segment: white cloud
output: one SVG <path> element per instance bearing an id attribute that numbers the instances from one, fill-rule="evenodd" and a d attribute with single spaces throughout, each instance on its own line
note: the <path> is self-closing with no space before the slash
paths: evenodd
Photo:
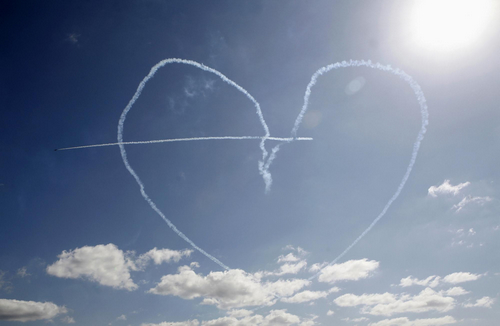
<path id="1" fill-rule="evenodd" d="M 291 303 L 300 303 L 312 301 L 322 298 L 326 298 L 329 294 L 329 292 L 325 291 L 311 291 L 307 290 L 298 293 L 290 297 L 281 299 L 282 302 Z"/>
<path id="2" fill-rule="evenodd" d="M 242 309 L 235 309 L 227 312 L 228 315 L 235 318 L 241 318 L 249 316 L 253 314 L 254 312 L 250 310 Z"/>
<path id="3" fill-rule="evenodd" d="M 442 292 L 445 294 L 449 296 L 459 296 L 464 295 L 469 293 L 471 292 L 467 291 L 461 287 L 454 287 Z"/>
<path id="4" fill-rule="evenodd" d="M 462 189 L 470 185 L 470 182 L 461 183 L 455 186 L 450 185 L 450 180 L 445 180 L 441 185 L 437 187 L 435 186 L 431 186 L 428 190 L 428 194 L 433 197 L 437 197 L 439 195 L 450 194 L 457 195 L 460 191 Z"/>
<path id="5" fill-rule="evenodd" d="M 61 322 L 65 323 L 70 324 L 76 323 L 73 317 L 68 316 L 64 316 L 66 317 L 61 318 Z"/>
<path id="6" fill-rule="evenodd" d="M 357 280 L 366 278 L 371 276 L 372 272 L 379 267 L 379 262 L 372 260 L 370 261 L 365 258 L 360 260 L 350 260 L 340 264 L 336 264 L 323 268 L 320 273 L 318 280 L 321 282 L 334 283 L 338 281 L 351 280 Z"/>
<path id="7" fill-rule="evenodd" d="M 157 324 L 141 324 L 141 326 L 220 326 L 288 326 L 292 325 L 307 326 L 315 325 L 314 319 L 318 318 L 315 316 L 307 320 L 302 320 L 297 316 L 289 313 L 284 309 L 282 310 L 271 310 L 266 316 L 247 314 L 244 316 L 227 316 L 211 320 L 199 322 L 198 320 L 194 320 L 183 322 L 164 322 Z"/>
<path id="8" fill-rule="evenodd" d="M 303 260 L 297 263 L 286 263 L 280 266 L 279 270 L 274 272 L 266 272 L 265 275 L 274 275 L 279 276 L 287 274 L 296 274 L 301 271 L 301 270 L 307 266 L 307 261 Z"/>
<path id="9" fill-rule="evenodd" d="M 456 284 L 470 281 L 474 281 L 478 279 L 483 275 L 479 274 L 474 274 L 467 272 L 458 272 L 447 275 L 443 279 L 443 281 L 447 283 Z"/>
<path id="10" fill-rule="evenodd" d="M 122 315 L 116 318 L 116 320 L 125 320 L 123 321 L 127 320 L 126 315 L 122 314 Z"/>
<path id="11" fill-rule="evenodd" d="M 281 325 L 285 326 L 290 325 L 296 325 L 302 321 L 298 316 L 288 313 L 285 309 L 281 310 L 271 310 L 267 316 L 257 315 L 243 317 L 242 319 L 238 319 L 234 317 L 223 317 L 216 319 L 208 321 L 203 321 L 201 326 L 248 326 L 252 325 L 261 326 L 270 326 Z M 306 326 L 307 324 L 303 325 Z"/>
<path id="12" fill-rule="evenodd" d="M 138 259 L 136 260 L 136 264 L 142 268 L 148 264 L 150 260 L 153 260 L 156 265 L 159 265 L 165 262 L 167 263 L 174 262 L 178 262 L 184 257 L 189 257 L 193 251 L 193 250 L 186 249 L 181 251 L 174 250 L 168 249 L 157 249 L 156 247 L 145 253 L 140 255 Z"/>
<path id="13" fill-rule="evenodd" d="M 149 323 L 142 323 L 141 326 L 198 326 L 200 325 L 199 321 L 195 319 L 195 320 L 186 321 L 180 322 L 162 322 L 157 324 Z"/>
<path id="14" fill-rule="evenodd" d="M 359 322 L 368 321 L 369 319 L 365 317 L 354 318 L 352 319 L 348 317 L 347 318 L 343 318 L 342 320 L 348 322 Z"/>
<path id="15" fill-rule="evenodd" d="M 23 267 L 18 269 L 16 275 L 22 278 L 32 275 L 28 273 L 27 272 L 27 268 L 25 267 Z"/>
<path id="16" fill-rule="evenodd" d="M 328 264 L 328 262 L 325 262 L 321 263 L 316 263 L 311 266 L 309 270 L 309 272 L 316 272 L 320 270 L 322 269 L 320 268 L 322 268 Z"/>
<path id="17" fill-rule="evenodd" d="M 359 305 L 366 305 L 370 306 L 373 305 L 393 303 L 397 301 L 396 295 L 387 292 L 382 294 L 364 294 L 359 296 L 352 294 L 346 294 L 339 297 L 334 300 L 337 305 L 343 307 L 351 307 Z"/>
<path id="18" fill-rule="evenodd" d="M 267 282 L 263 284 L 264 288 L 268 291 L 282 297 L 287 297 L 292 295 L 304 287 L 310 285 L 311 281 L 304 279 L 293 279 L 283 280 L 282 279 L 272 282 Z"/>
<path id="19" fill-rule="evenodd" d="M 316 325 L 318 324 L 314 321 L 319 317 L 315 315 L 310 315 L 312 316 L 308 319 L 303 321 L 298 325 L 301 326 L 311 326 Z"/>
<path id="20" fill-rule="evenodd" d="M 161 295 L 171 295 L 178 296 L 184 299 L 192 299 L 200 297 L 204 298 L 201 304 L 211 304 L 216 305 L 221 309 L 229 309 L 249 306 L 266 305 L 266 306 L 273 305 L 276 301 L 276 296 L 290 296 L 305 286 L 310 284 L 310 281 L 301 279 L 284 280 L 280 280 L 273 282 L 261 282 L 260 274 L 251 274 L 239 269 L 233 269 L 221 272 L 211 272 L 206 276 L 196 274 L 189 266 L 181 266 L 177 274 L 164 275 L 156 287 L 152 288 L 148 292 Z"/>
<path id="21" fill-rule="evenodd" d="M 59 260 L 46 268 L 47 273 L 54 276 L 64 278 L 85 278 L 103 285 L 119 289 L 135 290 L 138 286 L 131 280 L 129 271 L 136 269 L 135 265 L 129 258 L 125 257 L 124 252 L 117 248 L 115 244 L 111 244 L 106 245 L 86 246 L 69 251 L 64 251 L 58 256 Z"/>
<path id="22" fill-rule="evenodd" d="M 284 255 L 280 255 L 278 258 L 278 263 L 285 262 L 295 262 L 300 260 L 301 259 L 297 257 L 292 253 L 290 253 L 285 256 Z"/>
<path id="23" fill-rule="evenodd" d="M 472 281 L 476 280 L 482 276 L 481 274 L 474 274 L 466 272 L 458 272 L 447 275 L 443 279 L 439 276 L 434 275 L 430 276 L 425 279 L 421 280 L 412 277 L 411 275 L 405 278 L 402 278 L 399 285 L 402 287 L 407 287 L 417 285 L 434 288 L 442 282 L 453 284 L 464 283 L 462 282 Z M 453 288 L 448 291 L 455 289 L 454 291 L 458 291 L 458 289 L 464 290 L 460 288 Z"/>
<path id="24" fill-rule="evenodd" d="M 443 296 L 443 293 L 436 292 L 430 288 L 426 288 L 417 295 L 413 296 L 407 294 L 397 295 L 388 293 L 380 294 L 364 294 L 359 296 L 352 294 L 348 294 L 338 297 L 333 301 L 338 305 L 344 307 L 350 307 L 362 305 L 361 313 L 375 315 L 391 316 L 396 313 L 418 312 L 425 312 L 433 310 L 440 312 L 445 312 L 454 308 L 455 302 L 454 298 Z"/>
<path id="25" fill-rule="evenodd" d="M 193 251 L 187 249 L 180 251 L 165 249 L 159 249 L 155 248 L 141 255 L 134 261 L 135 252 L 124 252 L 115 245 L 111 243 L 106 245 L 86 246 L 68 251 L 64 251 L 58 256 L 59 260 L 47 267 L 46 272 L 51 275 L 63 278 L 85 278 L 102 285 L 109 286 L 118 289 L 126 289 L 130 291 L 138 288 L 131 278 L 130 273 L 132 271 L 142 270 L 151 260 L 158 265 L 164 262 L 177 262 L 182 258 L 190 255 Z"/>
<path id="26" fill-rule="evenodd" d="M 446 317 L 436 318 L 422 319 L 418 319 L 411 321 L 406 317 L 397 318 L 393 319 L 387 319 L 374 323 L 370 323 L 369 326 L 437 326 L 444 325 L 453 324 L 457 322 L 453 317 L 449 316 L 444 316 Z"/>
<path id="27" fill-rule="evenodd" d="M 480 307 L 491 308 L 491 307 L 495 301 L 495 300 L 496 299 L 486 296 L 482 298 L 475 301 L 477 302 L 473 303 L 468 303 L 462 305 L 467 308 L 476 307 Z"/>
<path id="28" fill-rule="evenodd" d="M 297 251 L 297 253 L 301 256 L 307 255 L 308 253 L 307 251 L 300 247 L 299 246 L 295 248 L 293 245 L 288 245 L 284 247 L 283 246 L 282 250 L 288 250 Z"/>
<path id="29" fill-rule="evenodd" d="M 432 288 L 436 287 L 438 285 L 441 278 L 438 276 L 432 275 L 434 276 L 430 276 L 423 280 L 420 280 L 416 278 L 413 278 L 411 275 L 407 277 L 402 279 L 401 278 L 400 285 L 402 287 L 408 287 L 413 285 L 428 286 Z"/>
<path id="30" fill-rule="evenodd" d="M 492 200 L 493 199 L 487 196 L 485 197 L 473 197 L 469 195 L 470 196 L 465 197 L 457 204 L 451 208 L 456 210 L 455 212 L 457 213 L 462 210 L 465 206 L 471 203 L 473 203 L 477 204 L 481 206 L 488 202 Z"/>
<path id="31" fill-rule="evenodd" d="M 335 312 L 331 310 L 328 310 L 327 315 L 327 316 L 331 316 L 335 314 Z"/>
<path id="32" fill-rule="evenodd" d="M 52 318 L 58 315 L 67 313 L 67 309 L 63 306 L 61 307 L 51 302 L 41 302 L 27 301 L 4 299 L 0 299 L 0 320 L 9 321 L 20 321 L 22 322 L 40 320 L 44 319 L 47 320 Z"/>

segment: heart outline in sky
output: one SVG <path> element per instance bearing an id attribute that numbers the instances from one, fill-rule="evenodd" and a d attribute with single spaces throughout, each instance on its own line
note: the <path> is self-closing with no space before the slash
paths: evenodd
<path id="1" fill-rule="evenodd" d="M 198 251 L 224 269 L 229 270 L 230 268 L 215 257 L 211 255 L 197 245 L 183 233 L 167 218 L 146 193 L 144 184 L 128 162 L 127 153 L 125 149 L 125 144 L 139 144 L 169 141 L 202 140 L 209 139 L 261 139 L 259 146 L 262 152 L 262 157 L 258 163 L 259 171 L 263 178 L 266 186 L 266 192 L 270 190 L 272 179 L 269 169 L 277 154 L 282 144 L 300 140 L 311 140 L 307 138 L 297 138 L 297 132 L 308 107 L 312 87 L 316 84 L 318 77 L 332 70 L 349 67 L 366 67 L 392 73 L 402 79 L 410 85 L 419 103 L 422 120 L 421 128 L 414 143 L 410 162 L 404 175 L 396 191 L 386 204 L 381 212 L 363 232 L 339 255 L 326 266 L 335 264 L 341 258 L 365 236 L 385 214 L 389 208 L 399 195 L 408 179 L 416 159 L 422 141 L 427 129 L 429 115 L 425 97 L 418 83 L 409 75 L 400 69 L 378 63 L 373 63 L 369 60 L 353 60 L 339 62 L 322 67 L 313 74 L 305 92 L 303 105 L 292 129 L 290 138 L 281 138 L 271 137 L 259 104 L 249 92 L 220 72 L 195 61 L 175 58 L 169 58 L 161 61 L 151 68 L 150 72 L 140 83 L 134 95 L 122 112 L 119 120 L 117 137 L 118 143 L 97 145 L 98 146 L 119 145 L 121 156 L 126 168 L 139 185 L 141 194 L 151 207 L 167 224 L 173 231 Z M 251 136 L 235 137 L 211 137 L 184 139 L 137 142 L 123 142 L 123 136 L 124 124 L 128 113 L 141 94 L 146 84 L 155 74 L 161 68 L 170 63 L 179 63 L 193 66 L 216 75 L 225 82 L 234 87 L 253 102 L 260 122 L 266 135 L 259 137 Z M 269 139 L 282 140 L 279 144 L 272 148 L 271 153 L 266 150 L 265 143 Z M 320 271 L 308 279 L 311 280 L 318 276 Z M 77 147 L 94 147 L 95 145 Z"/>

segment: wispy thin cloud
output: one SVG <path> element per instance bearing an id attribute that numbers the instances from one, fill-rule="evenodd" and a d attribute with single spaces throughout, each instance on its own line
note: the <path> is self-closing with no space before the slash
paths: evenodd
<path id="1" fill-rule="evenodd" d="M 365 314 L 387 316 L 391 316 L 398 313 L 419 313 L 431 311 L 443 312 L 447 312 L 455 307 L 455 300 L 452 296 L 447 296 L 442 293 L 437 292 L 430 288 L 426 288 L 418 294 L 414 296 L 408 295 L 398 295 L 389 293 L 377 294 L 365 294 L 361 295 L 347 294 L 337 297 L 334 301 L 338 306 L 345 307 L 349 307 L 362 306 L 361 313 Z"/>
<path id="2" fill-rule="evenodd" d="M 466 308 L 480 307 L 487 308 L 491 308 L 495 301 L 495 299 L 487 296 L 484 297 L 479 299 L 474 303 L 465 303 L 462 305 Z"/>
<path id="3" fill-rule="evenodd" d="M 492 198 L 488 196 L 482 197 L 478 196 L 474 197 L 470 195 L 466 197 L 465 197 L 457 204 L 452 207 L 453 210 L 454 208 L 456 213 L 460 212 L 466 205 L 472 204 L 476 204 L 482 206 L 488 202 L 489 202 L 493 199 Z"/>

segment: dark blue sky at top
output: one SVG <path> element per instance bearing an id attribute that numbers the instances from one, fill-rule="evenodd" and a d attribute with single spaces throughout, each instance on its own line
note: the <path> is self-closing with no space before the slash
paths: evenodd
<path id="1" fill-rule="evenodd" d="M 344 286 L 352 291 L 389 292 L 389 285 L 408 275 L 444 275 L 463 269 L 474 273 L 499 272 L 500 266 L 494 254 L 500 243 L 491 235 L 487 251 L 458 253 L 446 247 L 445 229 L 462 227 L 487 228 L 499 222 L 497 201 L 480 211 L 455 217 L 444 203 L 430 202 L 426 190 L 450 178 L 453 184 L 470 181 L 476 195 L 498 198 L 498 143 L 500 136 L 498 37 L 470 53 L 439 57 L 424 53 L 410 53 L 403 48 L 405 35 L 398 32 L 404 5 L 381 1 L 121 1 L 13 1 L 0 3 L 0 270 L 13 271 L 28 265 L 34 277 L 29 283 L 15 283 L 13 293 L 0 293 L 0 298 L 55 302 L 75 310 L 74 316 L 84 324 L 106 323 L 129 310 L 148 309 L 147 314 L 159 313 L 165 305 L 177 309 L 171 316 L 177 320 L 217 318 L 216 309 L 175 298 L 137 293 L 125 293 L 76 280 L 63 280 L 44 274 L 45 266 L 54 262 L 63 250 L 113 243 L 122 249 L 143 253 L 154 247 L 180 250 L 188 247 L 149 207 L 121 161 L 118 146 L 55 152 L 55 148 L 115 142 L 118 118 L 139 84 L 154 64 L 165 58 L 191 59 L 218 70 L 250 92 L 260 104 L 272 136 L 287 138 L 302 105 L 305 88 L 316 69 L 340 60 L 367 59 L 401 68 L 414 77 L 422 87 L 429 103 L 430 125 L 413 172 L 401 196 L 381 222 L 345 259 L 373 258 L 387 268 L 382 281 Z M 351 68 L 332 72 L 322 77 L 313 92 L 310 109 L 318 114 L 318 123 L 303 124 L 298 135 L 315 139 L 311 142 L 297 142 L 283 146 L 272 166 L 274 185 L 267 196 L 256 164 L 261 155 L 257 141 L 220 141 L 127 146 L 130 161 L 145 183 L 148 193 L 172 222 L 192 240 L 231 267 L 253 272 L 274 269 L 273 261 L 287 243 L 307 249 L 311 263 L 333 260 L 369 225 L 395 191 L 407 167 L 413 143 L 420 127 L 420 111 L 409 85 L 392 75 L 363 68 Z M 264 134 L 251 101 L 212 74 L 185 65 L 167 65 L 148 84 L 125 122 L 126 141 L 207 136 L 260 136 Z M 154 283 L 178 265 L 155 268 L 136 277 Z M 345 93 L 346 84 L 361 75 L 366 81 L 365 87 L 352 96 Z M 221 269 L 195 251 L 192 260 L 200 262 L 200 273 Z M 198 94 L 191 99 L 183 90 L 191 86 Z M 157 321 L 144 318 L 135 324 Z M 306 308 L 296 308 L 298 312 L 310 313 Z M 484 283 L 477 292 L 488 288 Z"/>

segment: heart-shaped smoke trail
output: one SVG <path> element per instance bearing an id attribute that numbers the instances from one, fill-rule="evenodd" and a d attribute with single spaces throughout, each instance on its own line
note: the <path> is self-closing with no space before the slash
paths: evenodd
<path id="1" fill-rule="evenodd" d="M 267 193 L 272 183 L 272 179 L 269 169 L 283 143 L 287 143 L 297 140 L 310 140 L 310 138 L 297 138 L 297 133 L 304 115 L 308 108 L 312 87 L 316 84 L 318 77 L 334 69 L 349 67 L 359 67 L 363 66 L 389 72 L 400 77 L 408 83 L 415 93 L 421 110 L 422 122 L 421 128 L 414 144 L 410 161 L 405 174 L 395 193 L 386 204 L 382 211 L 359 237 L 328 265 L 333 265 L 341 258 L 365 236 L 386 213 L 389 208 L 401 192 L 410 174 L 414 164 L 428 124 L 428 112 L 425 97 L 418 83 L 410 76 L 401 70 L 390 66 L 363 60 L 354 60 L 338 62 L 321 68 L 314 73 L 306 89 L 303 106 L 296 120 L 291 133 L 291 138 L 282 138 L 270 137 L 269 130 L 262 113 L 259 103 L 243 88 L 218 71 L 195 61 L 174 58 L 162 60 L 154 66 L 149 73 L 140 83 L 134 95 L 123 111 L 118 124 L 118 143 L 74 147 L 66 149 L 71 149 L 102 146 L 119 145 L 122 158 L 127 169 L 139 185 L 142 196 L 152 208 L 167 224 L 171 229 L 194 248 L 220 266 L 227 270 L 229 267 L 199 247 L 183 233 L 166 217 L 145 192 L 145 186 L 128 161 L 124 144 L 141 144 L 176 141 L 205 140 L 212 139 L 216 140 L 231 139 L 261 139 L 259 146 L 262 152 L 262 159 L 258 162 L 259 170 L 265 182 Z M 127 114 L 139 97 L 146 84 L 160 68 L 171 63 L 178 63 L 190 65 L 219 76 L 223 81 L 234 87 L 241 92 L 254 103 L 259 120 L 265 132 L 265 136 L 215 137 L 191 138 L 136 142 L 123 142 L 123 129 Z M 269 139 L 279 140 L 283 142 L 273 148 L 270 155 L 265 148 L 265 142 Z M 321 271 L 309 279 L 317 278 Z"/>
<path id="2" fill-rule="evenodd" d="M 176 227 L 163 213 L 150 198 L 145 191 L 145 187 L 141 180 L 128 162 L 127 155 L 123 141 L 123 130 L 126 117 L 133 105 L 141 95 L 142 91 L 146 84 L 156 73 L 162 67 L 171 63 L 179 63 L 194 66 L 208 72 L 213 73 L 221 78 L 225 82 L 234 87 L 245 95 L 253 102 L 261 124 L 265 132 L 265 134 L 260 143 L 260 147 L 262 152 L 262 161 L 265 161 L 268 153 L 265 147 L 265 141 L 270 136 L 269 129 L 264 119 L 259 103 L 243 88 L 218 71 L 202 64 L 194 61 L 175 58 L 169 58 L 161 61 L 152 67 L 149 74 L 141 81 L 133 97 L 123 111 L 119 120 L 117 137 L 122 158 L 125 165 L 130 174 L 134 177 L 140 188 L 141 194 L 155 212 L 157 212 L 172 230 L 194 248 L 220 266 L 228 271 L 229 267 L 213 256 L 198 246 Z M 259 164 L 260 172 L 263 176 L 266 183 L 266 188 L 270 187 L 272 180 L 270 174 L 267 170 L 261 168 L 265 164 Z"/>
<path id="3" fill-rule="evenodd" d="M 392 204 L 399 196 L 414 166 L 419 149 L 427 129 L 429 115 L 425 97 L 418 83 L 409 75 L 400 69 L 394 68 L 389 65 L 382 65 L 379 63 L 373 63 L 369 60 L 350 60 L 349 62 L 345 61 L 339 62 L 322 67 L 314 73 L 306 89 L 303 106 L 296 120 L 291 132 L 292 137 L 296 137 L 299 128 L 305 113 L 307 111 L 312 87 L 316 84 L 318 77 L 332 70 L 348 67 L 360 67 L 362 66 L 389 72 L 399 77 L 409 84 L 413 91 L 418 101 L 421 113 L 421 128 L 414 143 L 410 161 L 406 171 L 396 191 L 386 204 L 381 212 L 372 222 L 344 251 L 328 264 L 328 266 L 335 264 L 340 259 L 366 235 L 386 213 Z M 272 154 L 275 154 L 281 144 L 272 149 Z M 320 271 L 308 279 L 312 280 L 322 272 Z M 268 161 L 271 161 L 271 156 Z"/>

